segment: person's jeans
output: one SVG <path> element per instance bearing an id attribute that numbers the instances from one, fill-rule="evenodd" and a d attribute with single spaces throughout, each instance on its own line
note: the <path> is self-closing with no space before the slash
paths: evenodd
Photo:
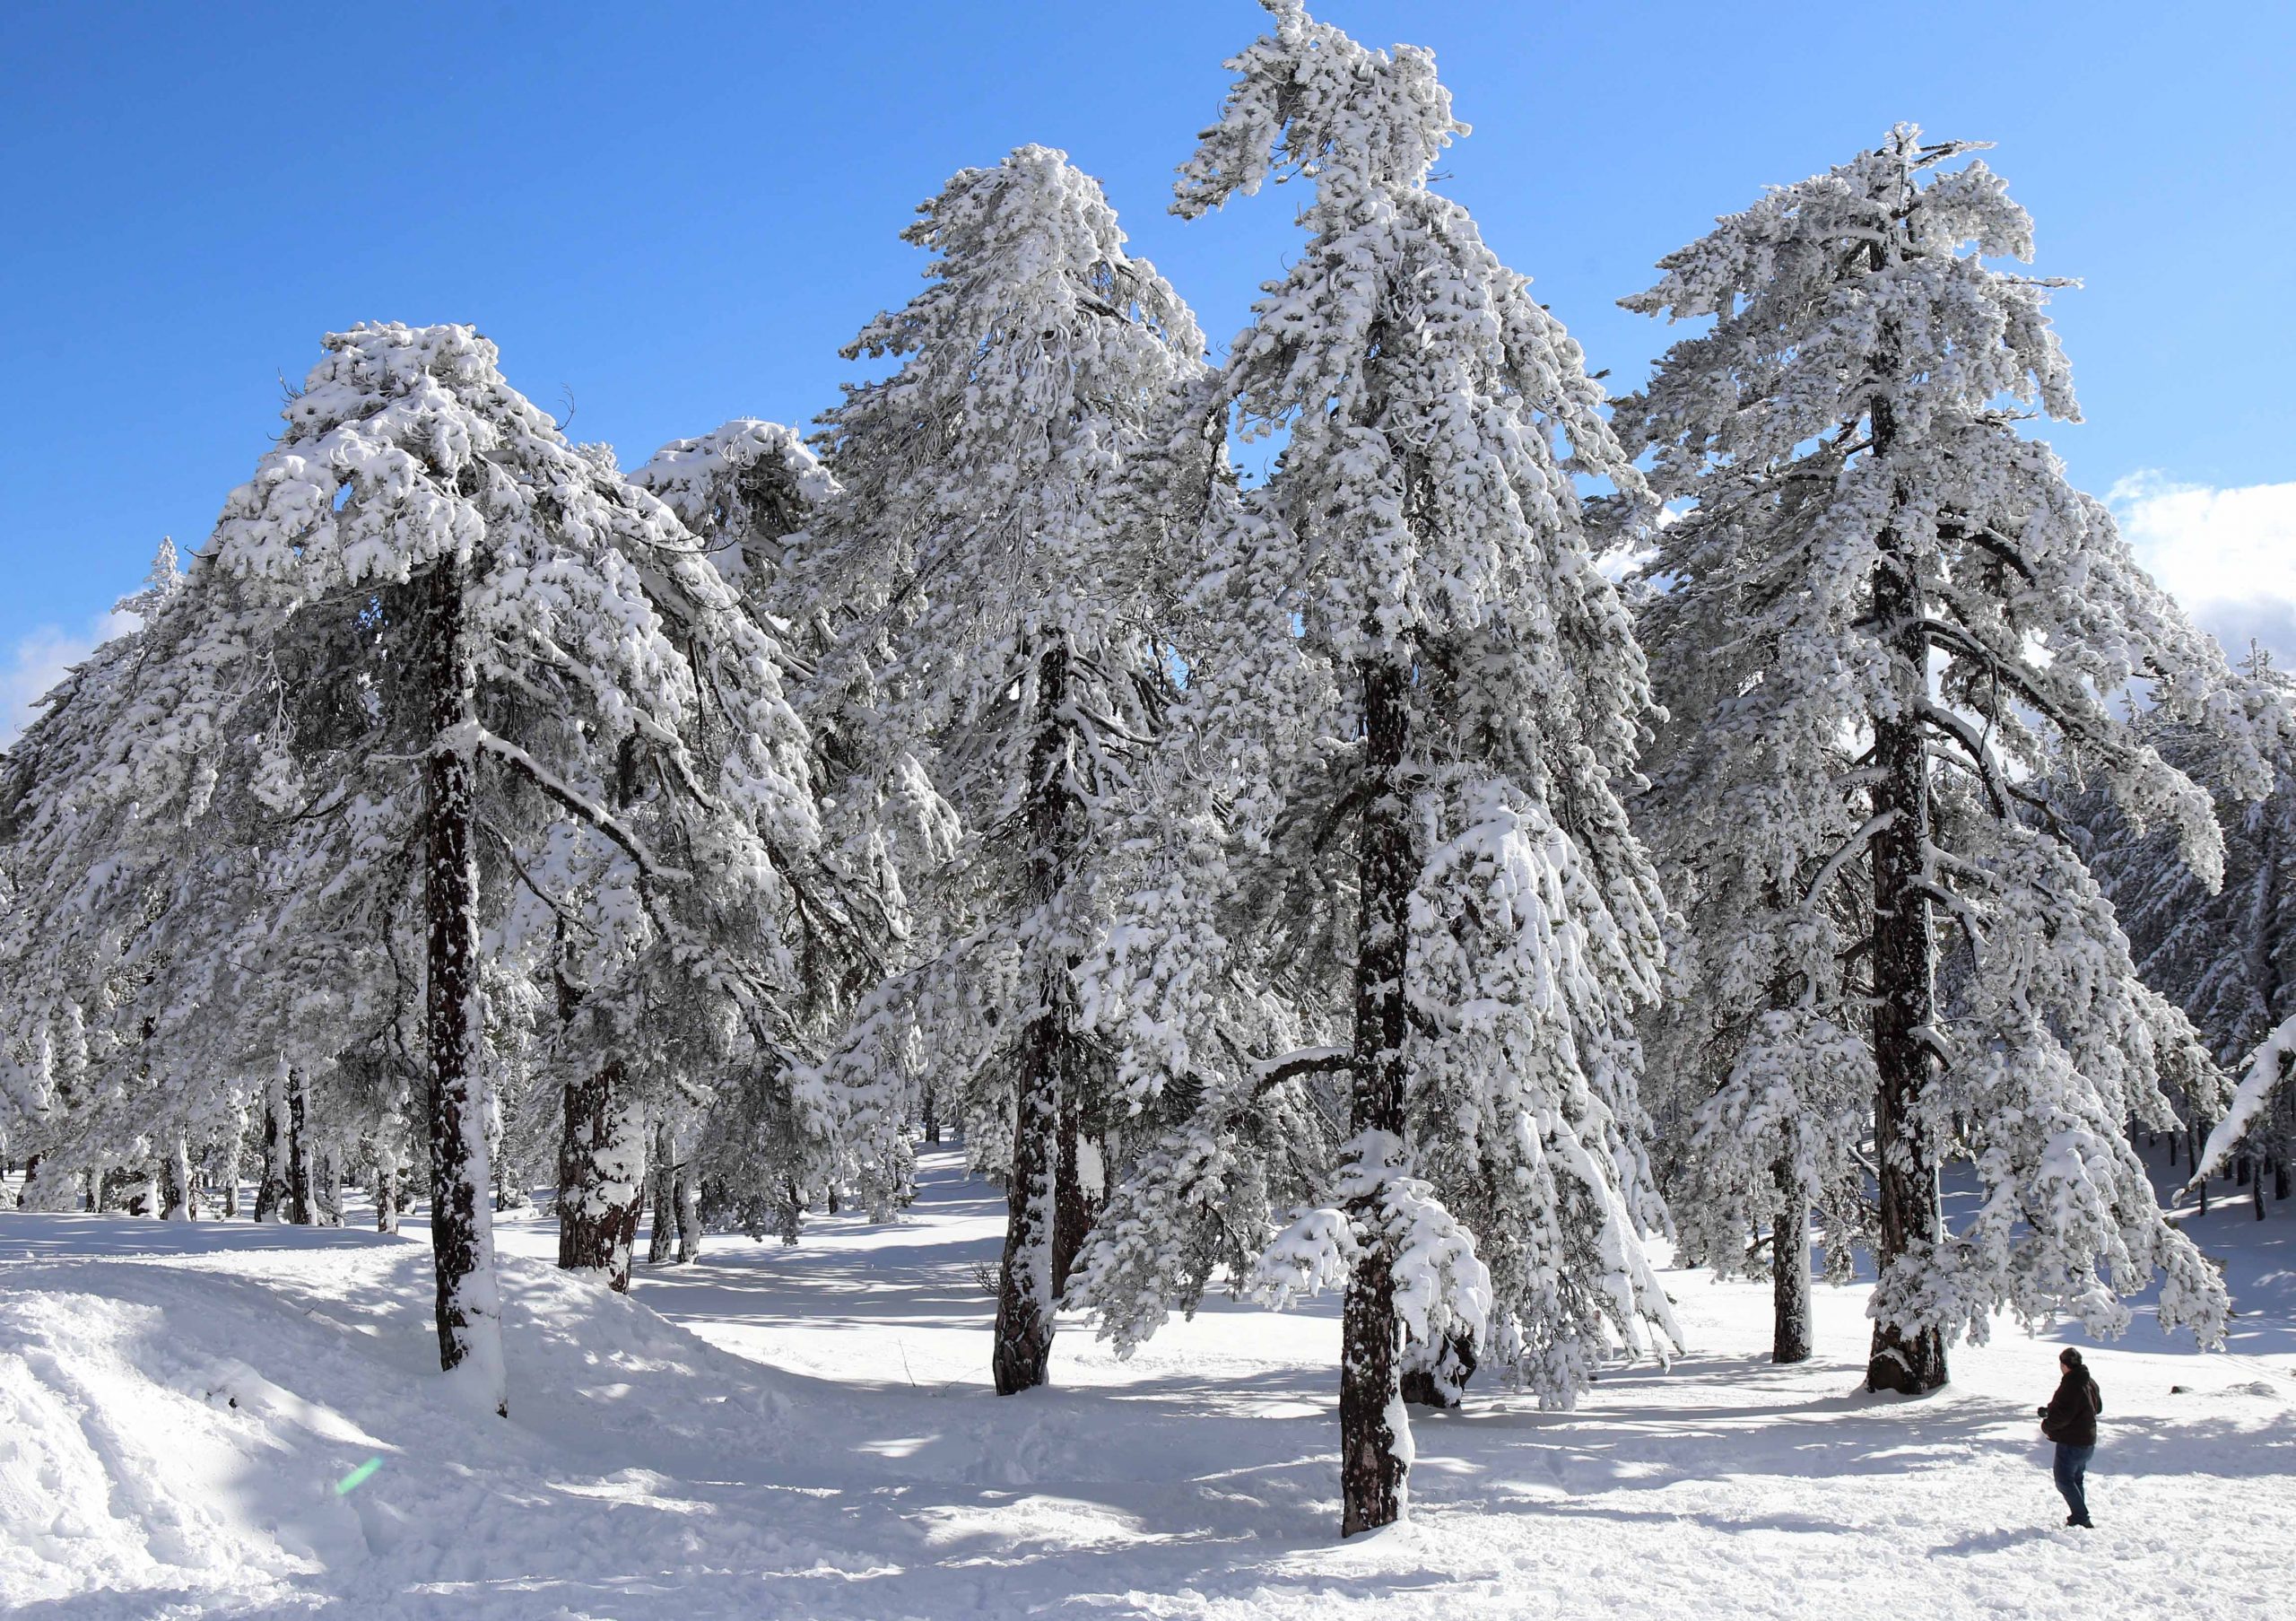
<path id="1" fill-rule="evenodd" d="M 2085 1499 L 2085 1470 L 2095 1449 L 2093 1445 L 2075 1446 L 2059 1443 L 2056 1448 L 2054 1466 L 2054 1482 L 2069 1507 L 2072 1524 L 2089 1525 L 2090 1516 Z"/>

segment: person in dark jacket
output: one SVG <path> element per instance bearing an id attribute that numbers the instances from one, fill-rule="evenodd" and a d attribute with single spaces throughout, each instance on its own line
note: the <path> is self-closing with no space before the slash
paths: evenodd
<path id="1" fill-rule="evenodd" d="M 2061 1381 L 2050 1402 L 2039 1409 L 2043 1435 L 2056 1443 L 2054 1479 L 2069 1509 L 2067 1526 L 2088 1528 L 2092 1526 L 2085 1497 L 2085 1471 L 2096 1445 L 2096 1421 L 2101 1411 L 2101 1394 L 2077 1349 L 2067 1347 L 2060 1354 Z"/>

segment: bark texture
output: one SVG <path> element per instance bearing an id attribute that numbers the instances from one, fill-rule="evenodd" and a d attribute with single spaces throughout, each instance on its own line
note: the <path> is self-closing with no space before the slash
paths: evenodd
<path id="1" fill-rule="evenodd" d="M 675 1172 L 675 1148 L 674 1137 L 666 1119 L 657 1123 L 654 1137 L 654 1163 L 648 1179 L 651 1198 L 651 1216 L 648 1258 L 649 1266 L 669 1263 L 675 1253 L 677 1217 L 674 1192 Z"/>
<path id="2" fill-rule="evenodd" d="M 1878 1081 L 1874 1123 L 1878 1161 L 1879 1268 L 1885 1274 L 1900 1257 L 1934 1247 L 1942 1234 L 1942 1216 L 1936 1169 L 1920 1129 L 1918 1113 L 1933 1081 L 1935 944 L 1925 856 L 1932 816 L 1928 760 L 1918 709 L 1926 699 L 1928 641 L 1919 623 L 1922 606 L 1907 562 L 1885 539 L 1874 580 L 1874 611 L 1892 660 L 1898 712 L 1876 718 L 1874 813 L 1893 818 L 1874 839 L 1874 1046 Z M 1919 1394 L 1941 1387 L 1948 1377 L 1943 1335 L 1935 1328 L 1909 1329 L 1884 1318 L 1876 1318 L 1866 1378 L 1869 1390 Z M 1888 413 L 1874 407 L 1876 454 L 1885 453 Z"/>
<path id="3" fill-rule="evenodd" d="M 491 1181 L 480 1061 L 475 784 L 467 734 L 476 724 L 475 682 L 465 638 L 460 571 L 451 562 L 441 562 L 432 571 L 429 628 L 434 742 L 424 760 L 425 815 L 426 1035 L 431 1071 L 428 1114 L 437 1329 L 442 1369 L 453 1371 L 475 1355 L 494 1381 L 496 1409 L 507 1416 L 507 1396 L 500 1390 L 501 1346 L 488 1194 Z"/>
<path id="4" fill-rule="evenodd" d="M 288 1200 L 289 1169 L 284 1078 L 281 1077 L 267 1090 L 265 1102 L 260 1174 L 252 1217 L 257 1224 L 280 1221 Z"/>
<path id="5" fill-rule="evenodd" d="M 1052 1286 L 1055 1299 L 1065 1298 L 1066 1283 L 1093 1224 L 1095 1212 L 1081 1177 L 1081 1087 L 1064 1085 L 1058 1106 L 1057 1152 L 1055 1194 L 1055 1220 L 1052 1258 Z"/>
<path id="6" fill-rule="evenodd" d="M 287 1157 L 286 1196 L 289 1219 L 296 1224 L 313 1224 L 314 1218 L 312 1162 L 307 1119 L 308 1111 L 307 1085 L 300 1068 L 290 1069 L 286 1082 Z"/>
<path id="7" fill-rule="evenodd" d="M 584 1079 L 565 1085 L 563 1123 L 559 1160 L 560 1268 L 597 1273 L 614 1291 L 628 1293 L 633 1249 L 643 1201 L 642 1135 L 635 1121 L 624 1118 L 629 1110 L 621 1063 L 610 1060 Z"/>
<path id="8" fill-rule="evenodd" d="M 1358 829 L 1359 916 L 1352 1032 L 1351 1126 L 1356 1137 L 1383 1132 L 1400 1142 L 1404 1125 L 1405 976 L 1412 843 L 1403 768 L 1408 730 L 1405 670 L 1387 658 L 1373 657 L 1362 666 L 1367 798 Z M 1395 1311 L 1392 1260 L 1383 1245 L 1366 1244 L 1350 1276 L 1344 1299 L 1340 1402 L 1343 1536 L 1392 1524 L 1403 1513 L 1407 1468 L 1401 1448 L 1405 1418 L 1399 1376 L 1399 1330 Z M 1349 1214 L 1360 1222 L 1374 1214 L 1360 1203 Z"/>
<path id="9" fill-rule="evenodd" d="M 1022 1028 L 1018 1041 L 1013 1150 L 1007 1185 L 1008 1223 L 1000 1272 L 999 1302 L 992 1359 L 995 1385 L 1000 1394 L 1014 1394 L 1045 1383 L 1054 1333 L 1056 1232 L 1062 1099 L 1075 1073 L 1065 963 L 1046 965 L 1036 1008 Z M 1068 652 L 1057 641 L 1040 653 L 1024 816 L 1030 875 L 1027 899 L 1031 911 L 1041 913 L 1053 905 L 1072 862 L 1081 819 L 1068 781 L 1070 741 L 1063 712 L 1067 701 Z"/>
<path id="10" fill-rule="evenodd" d="M 1806 1362 L 1813 1353 L 1811 1250 L 1806 1198 L 1788 1166 L 1781 1161 L 1773 1170 L 1781 1201 L 1772 1235 L 1772 1272 L 1774 1315 L 1773 1363 L 1786 1364 Z"/>

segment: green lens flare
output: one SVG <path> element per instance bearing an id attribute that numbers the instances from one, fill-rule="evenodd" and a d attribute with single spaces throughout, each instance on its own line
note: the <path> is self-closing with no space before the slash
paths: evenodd
<path id="1" fill-rule="evenodd" d="M 335 1485 L 334 1493 L 339 1496 L 345 1495 L 366 1482 L 383 1466 L 382 1457 L 375 1456 L 356 1467 Z"/>

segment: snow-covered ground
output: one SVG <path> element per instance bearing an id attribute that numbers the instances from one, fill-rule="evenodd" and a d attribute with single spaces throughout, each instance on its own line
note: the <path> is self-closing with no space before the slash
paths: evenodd
<path id="1" fill-rule="evenodd" d="M 2007 1325 L 1991 1346 L 1957 1350 L 1952 1387 L 1918 1402 L 1860 1394 L 1863 1290 L 1820 1291 L 1820 1359 L 1787 1372 L 1766 1362 L 1767 1289 L 1669 1273 L 1694 1352 L 1670 1370 L 1619 1369 L 1570 1415 L 1477 1390 L 1465 1413 L 1421 1418 L 1411 1523 L 1342 1545 L 1336 1537 L 1334 1312 L 1277 1316 L 1218 1301 L 1122 1364 L 1083 1332 L 1063 1333 L 1051 1390 L 1001 1400 L 987 1386 L 988 1300 L 973 1274 L 995 1255 L 1002 1201 L 944 1154 L 926 1156 L 920 1205 L 897 1225 L 823 1219 L 795 1250 L 720 1238 L 695 1266 L 645 1271 L 628 1301 L 555 1273 L 546 1221 L 504 1218 L 512 1419 L 456 1407 L 435 1371 L 428 1256 L 419 1237 L 71 1216 L 0 1215 L 0 1614 L 40 1621 L 243 1616 L 590 1617 L 2001 1617 L 2269 1616 L 2288 1602 L 2296 1502 L 2296 1216 L 2223 1203 L 2190 1229 L 2227 1262 L 2242 1312 L 2230 1355 L 2180 1353 L 2142 1321 L 2123 1346 L 2092 1353 L 2108 1414 L 2091 1490 L 2099 1531 L 2065 1530 L 2032 1416 L 2053 1385 L 2054 1350 Z"/>

